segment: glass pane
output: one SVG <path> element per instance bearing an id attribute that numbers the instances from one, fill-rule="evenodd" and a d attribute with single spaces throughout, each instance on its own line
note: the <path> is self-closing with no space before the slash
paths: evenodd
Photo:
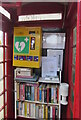
<path id="1" fill-rule="evenodd" d="M 0 64 L 0 79 L 3 78 L 3 64 L 4 63 Z"/>
<path id="2" fill-rule="evenodd" d="M 75 83 L 75 68 L 72 68 L 72 81 L 74 85 Z"/>
<path id="3" fill-rule="evenodd" d="M 5 75 L 7 75 L 7 62 L 5 62 Z"/>
<path id="4" fill-rule="evenodd" d="M 4 32 L 0 31 L 0 45 L 3 45 L 3 33 Z"/>
<path id="5" fill-rule="evenodd" d="M 4 108 L 0 113 L 0 120 L 2 120 L 4 117 Z"/>
<path id="6" fill-rule="evenodd" d="M 0 82 L 0 94 L 3 92 L 4 88 L 3 83 L 3 79 L 1 79 Z"/>
<path id="7" fill-rule="evenodd" d="M 5 33 L 5 45 L 7 45 L 7 33 Z"/>
<path id="8" fill-rule="evenodd" d="M 74 47 L 73 50 L 73 63 L 75 66 L 76 58 L 76 47 Z"/>
<path id="9" fill-rule="evenodd" d="M 73 104 L 74 102 L 74 92 L 72 88 L 71 90 L 71 100 Z"/>
<path id="10" fill-rule="evenodd" d="M 2 94 L 0 97 L 0 109 L 3 105 L 4 107 L 4 96 Z"/>
<path id="11" fill-rule="evenodd" d="M 7 103 L 7 92 L 5 92 L 5 103 Z"/>
<path id="12" fill-rule="evenodd" d="M 3 47 L 0 47 L 0 62 L 3 61 Z"/>
<path id="13" fill-rule="evenodd" d="M 5 89 L 7 89 L 7 77 L 5 77 Z"/>
<path id="14" fill-rule="evenodd" d="M 77 33 L 76 35 L 77 30 L 76 32 L 76 26 L 73 30 L 73 45 L 76 45 L 76 41 L 77 35 L 76 37 Z"/>
<path id="15" fill-rule="evenodd" d="M 5 107 L 5 116 L 7 116 L 7 104 Z"/>
<path id="16" fill-rule="evenodd" d="M 5 60 L 7 60 L 7 48 L 5 48 Z"/>

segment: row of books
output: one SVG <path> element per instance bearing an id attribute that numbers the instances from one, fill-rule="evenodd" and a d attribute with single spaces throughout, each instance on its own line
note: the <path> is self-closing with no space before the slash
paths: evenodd
<path id="1" fill-rule="evenodd" d="M 44 105 L 34 104 L 26 102 L 17 102 L 17 115 L 19 115 L 33 118 L 38 118 L 36 119 L 40 118 L 45 119 L 51 118 L 51 119 L 52 120 L 52 118 L 55 118 L 55 119 L 58 118 L 59 114 L 59 107 L 57 106 L 48 106 Z"/>
<path id="2" fill-rule="evenodd" d="M 57 85 L 43 84 L 39 85 L 38 83 L 32 84 L 21 84 L 17 83 L 17 100 L 24 100 L 22 101 L 26 100 L 37 101 L 49 103 L 58 103 L 59 101 L 59 87 Z"/>

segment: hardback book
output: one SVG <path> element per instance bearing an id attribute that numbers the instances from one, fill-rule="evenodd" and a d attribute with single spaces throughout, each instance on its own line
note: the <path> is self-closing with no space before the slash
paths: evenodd
<path id="1" fill-rule="evenodd" d="M 17 100 L 16 105 L 17 115 L 19 115 L 19 102 Z"/>
<path id="2" fill-rule="evenodd" d="M 44 95 L 44 102 L 47 102 L 47 86 L 45 84 Z"/>
<path id="3" fill-rule="evenodd" d="M 22 115 L 22 104 L 23 103 L 19 102 L 19 115 Z"/>
<path id="4" fill-rule="evenodd" d="M 38 120 L 39 117 L 39 107 L 37 103 L 36 106 L 36 115 L 35 115 Z"/>
<path id="5" fill-rule="evenodd" d="M 54 103 L 57 103 L 57 96 L 56 87 L 54 85 Z"/>
<path id="6" fill-rule="evenodd" d="M 54 87 L 55 86 L 51 85 L 51 103 L 55 102 L 54 101 Z"/>
<path id="7" fill-rule="evenodd" d="M 39 87 L 37 87 L 37 101 L 39 101 Z"/>
<path id="8" fill-rule="evenodd" d="M 47 103 L 49 103 L 49 91 L 50 85 L 48 83 L 47 88 Z"/>
<path id="9" fill-rule="evenodd" d="M 48 106 L 48 119 L 50 119 L 50 106 Z"/>
<path id="10" fill-rule="evenodd" d="M 19 100 L 19 84 L 18 82 L 16 87 L 17 91 L 17 100 Z"/>
<path id="11" fill-rule="evenodd" d="M 22 114 L 24 117 L 25 113 L 24 115 L 25 111 L 24 113 L 25 109 L 25 105 L 23 101 L 22 103 Z"/>
<path id="12" fill-rule="evenodd" d="M 50 119 L 52 120 L 52 106 L 50 106 Z"/>
<path id="13" fill-rule="evenodd" d="M 53 106 L 52 109 L 52 118 L 55 119 L 55 106 Z"/>
<path id="14" fill-rule="evenodd" d="M 34 88 L 35 87 L 31 86 L 31 100 L 34 101 L 34 95 L 35 97 L 34 93 L 35 94 Z"/>
<path id="15" fill-rule="evenodd" d="M 42 112 L 41 110 L 42 115 L 41 118 L 44 119 L 44 105 L 40 106 L 42 107 Z"/>
<path id="16" fill-rule="evenodd" d="M 37 87 L 34 87 L 35 91 L 34 97 L 36 102 L 37 100 Z"/>
<path id="17" fill-rule="evenodd" d="M 55 109 L 55 119 L 59 118 L 58 117 L 59 112 L 58 111 L 58 106 L 56 106 Z"/>
<path id="18" fill-rule="evenodd" d="M 25 108 L 24 113 L 26 117 L 27 115 L 27 102 L 24 103 L 25 107 L 24 105 Z"/>
<path id="19" fill-rule="evenodd" d="M 20 84 L 20 100 L 25 100 L 25 85 L 24 84 Z"/>
<path id="20" fill-rule="evenodd" d="M 46 119 L 48 119 L 48 106 L 46 106 Z"/>
<path id="21" fill-rule="evenodd" d="M 51 103 L 51 85 L 49 88 L 49 103 Z"/>
<path id="22" fill-rule="evenodd" d="M 39 101 L 42 101 L 42 85 L 40 85 L 39 88 Z"/>
<path id="23" fill-rule="evenodd" d="M 27 103 L 27 117 L 31 116 L 30 115 L 29 110 L 30 105 L 31 104 Z"/>

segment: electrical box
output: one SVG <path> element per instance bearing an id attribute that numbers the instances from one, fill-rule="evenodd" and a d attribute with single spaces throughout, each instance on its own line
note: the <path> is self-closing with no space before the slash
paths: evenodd
<path id="1" fill-rule="evenodd" d="M 36 68 L 40 68 L 41 62 L 41 52 L 42 48 L 41 50 L 42 46 L 42 32 L 41 27 L 15 27 L 14 29 L 14 33 L 13 48 L 13 66 L 27 67 Z"/>

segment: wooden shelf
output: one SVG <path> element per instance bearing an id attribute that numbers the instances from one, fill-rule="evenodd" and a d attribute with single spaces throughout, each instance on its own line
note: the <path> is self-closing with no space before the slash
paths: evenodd
<path id="1" fill-rule="evenodd" d="M 33 103 L 38 104 L 51 105 L 49 106 L 53 105 L 57 106 L 58 105 L 59 107 L 59 103 L 48 103 L 37 101 L 24 100 L 16 100 L 20 102 L 20 101 L 23 102 Z"/>

